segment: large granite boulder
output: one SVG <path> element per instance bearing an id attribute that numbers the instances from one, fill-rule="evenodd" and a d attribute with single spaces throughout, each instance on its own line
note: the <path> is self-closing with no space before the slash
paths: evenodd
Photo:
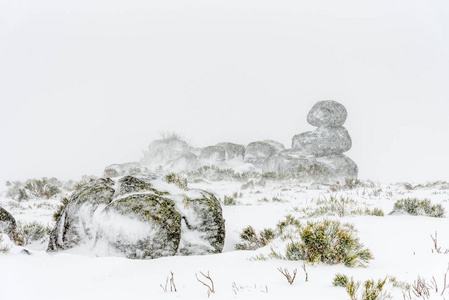
<path id="1" fill-rule="evenodd" d="M 335 101 L 331 100 L 325 101 L 320 101 L 315 104 L 309 112 L 307 118 L 308 123 L 316 127 L 335 127 L 342 126 L 346 120 L 347 116 L 347 111 L 343 105 Z"/>
<path id="2" fill-rule="evenodd" d="M 245 146 L 228 142 L 221 142 L 223 143 L 219 143 L 215 146 L 222 148 L 224 150 L 225 154 L 225 160 L 227 161 L 231 161 L 231 160 L 243 162 L 245 154 Z"/>
<path id="3" fill-rule="evenodd" d="M 244 161 L 246 163 L 250 163 L 258 167 L 262 167 L 265 163 L 267 159 L 273 156 L 279 152 L 278 148 L 274 146 L 270 143 L 263 141 L 259 141 L 255 142 L 249 143 L 246 149 Z"/>
<path id="4" fill-rule="evenodd" d="M 344 127 L 340 126 L 341 127 L 334 127 L 330 128 L 324 127 L 320 127 L 313 131 L 302 133 L 294 136 L 292 140 L 292 149 L 305 151 L 306 152 L 317 157 L 327 156 L 334 154 L 340 154 L 349 150 L 352 146 L 352 142 L 348 132 Z"/>
<path id="5" fill-rule="evenodd" d="M 104 171 L 104 177 L 108 177 L 111 178 L 121 176 L 136 174 L 145 173 L 149 172 L 148 168 L 138 162 L 128 162 L 130 163 L 114 164 L 110 165 L 105 168 Z"/>
<path id="6" fill-rule="evenodd" d="M 299 168 L 303 167 L 307 167 L 315 163 L 315 159 L 313 156 L 309 155 L 303 151 L 297 150 L 289 149 L 280 152 L 277 154 L 269 158 L 266 162 L 263 169 L 264 172 L 275 172 L 279 174 L 288 175 L 286 174 L 296 175 Z"/>
<path id="7" fill-rule="evenodd" d="M 201 148 L 201 153 L 200 151 L 199 159 L 203 161 L 204 162 L 211 164 L 216 163 L 221 163 L 225 161 L 226 157 L 226 152 L 224 148 L 219 146 L 209 146 L 207 147 Z"/>
<path id="8" fill-rule="evenodd" d="M 145 151 L 140 163 L 149 169 L 153 170 L 160 169 L 167 171 L 172 171 L 176 172 L 183 171 L 191 171 L 197 169 L 199 166 L 198 158 L 196 152 L 198 150 L 190 146 L 184 141 L 175 138 L 171 139 L 164 139 L 153 141 L 148 147 L 147 151 Z"/>
<path id="9" fill-rule="evenodd" d="M 199 190 L 184 190 L 174 184 L 168 183 L 152 174 L 128 176 L 114 179 L 106 178 L 91 181 L 75 191 L 62 209 L 57 219 L 55 227 L 50 236 L 48 251 L 54 251 L 79 247 L 87 247 L 92 250 L 98 255 L 122 255 L 129 258 L 146 259 L 182 254 L 201 254 L 221 252 L 224 244 L 225 230 L 220 203 L 212 194 Z"/>
<path id="10" fill-rule="evenodd" d="M 16 222 L 13 216 L 7 211 L 4 208 L 0 207 L 0 233 L 3 233 L 7 235 L 11 240 L 15 240 L 14 239 L 16 231 L 16 226 L 17 228 Z"/>
<path id="11" fill-rule="evenodd" d="M 343 179 L 348 178 L 357 178 L 358 174 L 358 168 L 355 162 L 348 157 L 342 154 L 338 155 L 337 153 L 333 155 L 327 156 L 317 158 L 316 161 L 321 165 L 326 168 L 327 172 L 331 175 L 329 177 L 338 179 L 341 178 Z"/>

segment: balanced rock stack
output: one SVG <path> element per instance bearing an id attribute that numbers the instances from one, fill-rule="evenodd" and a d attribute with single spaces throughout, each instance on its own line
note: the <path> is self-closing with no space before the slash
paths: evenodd
<path id="1" fill-rule="evenodd" d="M 356 164 L 343 154 L 352 147 L 352 142 L 347 130 L 342 126 L 346 120 L 347 116 L 347 111 L 343 105 L 333 100 L 320 101 L 315 104 L 310 111 L 307 117 L 308 123 L 318 128 L 316 130 L 302 133 L 294 136 L 292 140 L 292 149 L 302 151 L 315 157 L 318 163 L 322 163 L 325 168 L 330 167 L 333 175 L 344 177 L 357 177 L 358 170 Z"/>
<path id="2" fill-rule="evenodd" d="M 353 144 L 347 130 L 342 126 L 346 120 L 347 116 L 347 112 L 344 106 L 337 102 L 330 100 L 326 101 L 321 101 L 315 104 L 308 114 L 307 119 L 308 123 L 314 126 L 319 127 L 316 130 L 299 134 L 293 137 L 292 144 L 292 149 L 302 150 L 316 157 L 320 157 L 343 153 L 349 150 Z"/>

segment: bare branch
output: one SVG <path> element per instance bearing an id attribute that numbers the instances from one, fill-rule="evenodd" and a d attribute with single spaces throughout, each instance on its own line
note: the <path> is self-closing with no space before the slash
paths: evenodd
<path id="1" fill-rule="evenodd" d="M 293 272 L 293 278 L 287 269 L 278 268 L 278 270 L 281 274 L 285 276 L 290 285 L 292 285 L 295 279 L 297 273 L 297 269 L 296 268 Z"/>
<path id="2" fill-rule="evenodd" d="M 196 273 L 195 274 L 197 280 L 208 288 L 208 295 L 209 297 L 211 293 L 215 293 L 214 283 L 211 277 L 210 276 L 209 271 L 208 271 L 206 276 L 203 272 L 199 272 L 202 276 L 210 281 L 210 285 L 208 284 L 207 284 L 199 279 Z"/>

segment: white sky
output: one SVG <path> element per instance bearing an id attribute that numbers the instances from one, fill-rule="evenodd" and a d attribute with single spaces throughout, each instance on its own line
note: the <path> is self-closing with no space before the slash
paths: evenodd
<path id="1" fill-rule="evenodd" d="M 306 115 L 316 101 L 330 99 L 344 103 L 349 114 L 345 125 L 353 138 L 353 147 L 347 154 L 359 165 L 360 177 L 386 181 L 422 181 L 439 179 L 448 180 L 449 156 L 449 1 L 386 0 L 302 1 L 225 0 L 139 1 L 83 0 L 71 1 L 49 0 L 1 0 L 0 8 L 0 182 L 46 176 L 77 179 L 84 174 L 100 175 L 105 165 L 139 160 L 143 149 L 163 131 L 177 131 L 197 146 L 205 146 L 224 141 L 246 144 L 254 140 L 275 139 L 290 147 L 292 135 L 314 129 L 306 121 Z"/>

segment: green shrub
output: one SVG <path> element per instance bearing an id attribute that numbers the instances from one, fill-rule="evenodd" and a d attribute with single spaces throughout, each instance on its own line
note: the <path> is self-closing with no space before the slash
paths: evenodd
<path id="1" fill-rule="evenodd" d="M 180 188 L 184 190 L 186 190 L 188 189 L 187 185 L 188 185 L 187 179 L 175 173 L 170 173 L 165 176 L 165 181 L 169 183 L 172 183 L 176 185 Z"/>
<path id="2" fill-rule="evenodd" d="M 45 177 L 41 179 L 31 179 L 26 181 L 24 188 L 28 193 L 38 198 L 44 198 L 48 199 L 57 194 L 61 192 L 58 186 L 62 184 L 55 178 L 51 178 L 49 179 Z"/>
<path id="3" fill-rule="evenodd" d="M 245 242 L 235 245 L 236 250 L 255 250 L 262 247 L 266 246 L 271 240 L 275 238 L 275 234 L 273 230 L 269 229 L 265 229 L 257 234 L 255 230 L 252 226 L 247 226 L 249 227 L 244 228 L 240 234 L 240 238 Z"/>
<path id="4" fill-rule="evenodd" d="M 342 287 L 346 287 L 349 281 L 348 277 L 345 275 L 338 273 L 337 273 L 334 278 L 333 281 L 333 285 L 336 286 Z"/>
<path id="5" fill-rule="evenodd" d="M 33 242 L 42 240 L 49 235 L 49 228 L 35 221 L 27 223 L 18 222 L 16 232 L 15 239 L 18 244 L 24 246 L 29 244 Z"/>
<path id="6" fill-rule="evenodd" d="M 402 199 L 397 201 L 394 205 L 393 211 L 389 214 L 400 213 L 406 213 L 412 215 L 421 215 L 433 217 L 444 217 L 445 211 L 441 204 L 432 205 L 431 201 L 428 199 L 420 200 L 416 198 L 408 198 L 406 199 Z"/>
<path id="7" fill-rule="evenodd" d="M 235 198 L 228 196 L 225 195 L 223 199 L 223 205 L 228 206 L 232 206 L 237 205 L 237 203 L 235 199 Z"/>
<path id="8" fill-rule="evenodd" d="M 384 287 L 387 281 L 388 277 L 378 280 L 377 283 L 373 280 L 366 280 L 362 285 L 360 281 L 355 281 L 351 276 L 350 280 L 346 275 L 336 274 L 333 280 L 333 285 L 345 288 L 351 300 L 359 300 L 357 299 L 365 300 L 376 300 L 387 299 L 391 297 L 384 291 Z M 363 286 L 363 290 L 359 293 L 360 286 Z"/>
<path id="9" fill-rule="evenodd" d="M 277 253 L 273 250 L 271 255 L 275 257 L 283 257 L 290 260 L 303 260 L 312 263 L 338 264 L 342 263 L 346 266 L 351 267 L 364 267 L 367 262 L 374 257 L 372 253 L 361 244 L 359 240 L 355 235 L 356 230 L 350 224 L 342 224 L 338 221 L 329 220 L 325 220 L 313 222 L 308 222 L 306 226 L 302 226 L 297 229 L 301 240 L 294 239 L 290 235 L 291 241 L 286 245 L 285 254 Z"/>

